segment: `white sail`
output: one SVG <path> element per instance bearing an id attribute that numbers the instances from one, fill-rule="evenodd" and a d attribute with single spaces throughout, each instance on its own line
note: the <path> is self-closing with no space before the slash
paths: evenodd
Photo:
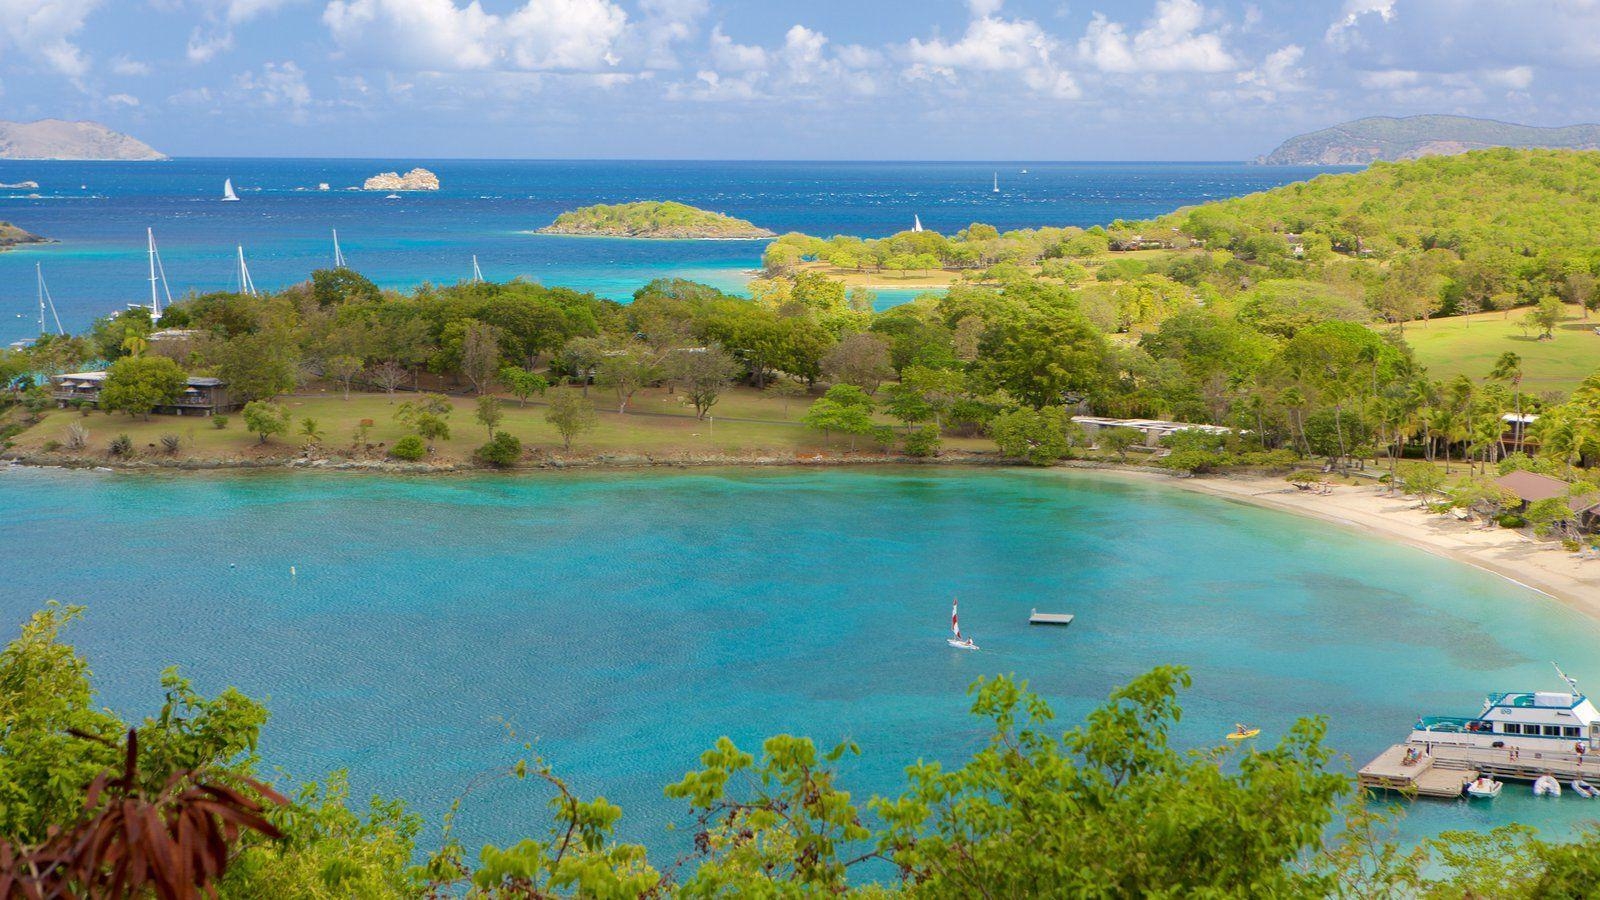
<path id="1" fill-rule="evenodd" d="M 998 180 L 998 173 L 994 172 L 994 178 L 992 192 L 999 193 Z"/>
<path id="2" fill-rule="evenodd" d="M 223 201 L 238 201 L 239 199 L 235 192 L 231 182 L 231 178 L 225 179 Z"/>
<path id="3" fill-rule="evenodd" d="M 477 256 L 474 254 L 472 257 L 472 281 L 475 283 L 482 283 L 484 279 L 479 265 Z"/>
<path id="4" fill-rule="evenodd" d="M 915 232 L 923 232 L 924 228 L 920 222 L 920 217 L 914 214 L 914 225 L 912 231 Z"/>
<path id="5" fill-rule="evenodd" d="M 149 278 L 151 285 L 151 301 L 149 308 L 153 322 L 158 322 L 162 314 L 157 291 L 158 281 L 162 292 L 165 296 L 169 307 L 172 302 L 170 291 L 165 275 L 164 270 L 153 235 L 153 228 L 147 228 L 148 253 L 149 257 Z"/>
<path id="6" fill-rule="evenodd" d="M 51 296 L 42 274 L 42 265 L 36 262 L 36 271 L 39 305 L 39 326 L 41 335 L 48 333 L 46 322 L 46 308 L 48 304 L 49 311 L 55 322 L 57 333 L 61 335 L 65 334 Z"/>
<path id="7" fill-rule="evenodd" d="M 242 245 L 238 245 L 238 278 L 240 289 L 240 293 L 252 297 L 257 296 L 257 291 L 247 265 L 242 249 Z"/>
<path id="8" fill-rule="evenodd" d="M 333 229 L 332 233 L 334 254 L 334 268 L 345 268 L 347 264 L 340 247 L 337 234 L 337 230 Z"/>
<path id="9" fill-rule="evenodd" d="M 957 640 L 961 639 L 961 633 L 959 628 L 958 615 L 958 603 L 953 600 L 952 611 L 952 631 L 953 635 Z"/>

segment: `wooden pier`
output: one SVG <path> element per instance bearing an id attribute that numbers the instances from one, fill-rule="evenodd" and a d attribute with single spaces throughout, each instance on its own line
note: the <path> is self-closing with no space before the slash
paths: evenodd
<path id="1" fill-rule="evenodd" d="M 1030 615 L 1029 623 L 1037 625 L 1053 625 L 1066 626 L 1071 624 L 1075 618 L 1073 614 L 1043 613 L 1033 610 Z"/>
<path id="2" fill-rule="evenodd" d="M 1437 743 L 1409 742 L 1392 746 L 1359 770 L 1358 783 L 1362 788 L 1416 793 L 1420 796 L 1454 798 L 1461 795 L 1463 788 L 1481 774 L 1504 780 L 1530 782 L 1544 775 L 1554 776 L 1565 788 L 1575 777 L 1594 782 L 1600 779 L 1600 760 L 1574 753 L 1539 752 L 1523 750 L 1514 755 L 1510 749 L 1473 747 Z M 1409 749 L 1417 752 L 1417 757 L 1409 766 L 1403 762 Z"/>

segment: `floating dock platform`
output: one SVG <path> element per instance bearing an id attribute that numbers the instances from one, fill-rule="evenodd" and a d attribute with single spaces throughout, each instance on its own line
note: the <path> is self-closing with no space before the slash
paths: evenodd
<path id="1" fill-rule="evenodd" d="M 1075 616 L 1071 614 L 1051 613 L 1041 613 L 1035 610 L 1030 613 L 1029 623 L 1036 625 L 1053 625 L 1066 626 L 1071 624 L 1074 620 Z"/>
<path id="2" fill-rule="evenodd" d="M 1538 752 L 1522 750 L 1514 757 L 1508 748 L 1486 748 L 1434 743 L 1408 742 L 1392 746 L 1359 770 L 1358 783 L 1364 789 L 1414 792 L 1420 796 L 1451 798 L 1460 796 L 1464 787 L 1481 775 L 1512 781 L 1530 782 L 1546 774 L 1555 778 L 1565 787 L 1576 777 L 1593 782 L 1600 779 L 1600 760 L 1573 753 Z M 1404 763 L 1407 752 L 1413 750 L 1419 755 L 1410 765 Z"/>

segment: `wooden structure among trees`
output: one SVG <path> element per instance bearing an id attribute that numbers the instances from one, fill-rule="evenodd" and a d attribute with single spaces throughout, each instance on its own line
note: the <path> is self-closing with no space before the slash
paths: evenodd
<path id="1" fill-rule="evenodd" d="M 241 405 L 231 397 L 224 382 L 215 377 L 189 377 L 181 395 L 175 403 L 159 404 L 150 411 L 158 414 L 210 416 L 238 409 Z M 85 404 L 97 406 L 108 374 L 104 371 L 97 371 L 52 376 L 52 397 L 60 408 Z"/>

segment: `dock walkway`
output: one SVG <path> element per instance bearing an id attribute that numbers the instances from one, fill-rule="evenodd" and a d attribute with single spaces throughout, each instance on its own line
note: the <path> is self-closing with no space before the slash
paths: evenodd
<path id="1" fill-rule="evenodd" d="M 1586 754 L 1521 751 L 1514 756 L 1510 749 L 1471 747 L 1430 742 L 1408 742 L 1392 746 L 1359 770 L 1358 781 L 1362 788 L 1401 791 L 1414 790 L 1419 796 L 1452 797 L 1459 796 L 1464 786 L 1482 774 L 1501 779 L 1530 782 L 1544 775 L 1551 775 L 1566 785 L 1576 778 L 1600 782 L 1600 759 Z M 1410 765 L 1403 764 L 1406 752 L 1413 749 L 1419 753 L 1418 759 Z"/>

